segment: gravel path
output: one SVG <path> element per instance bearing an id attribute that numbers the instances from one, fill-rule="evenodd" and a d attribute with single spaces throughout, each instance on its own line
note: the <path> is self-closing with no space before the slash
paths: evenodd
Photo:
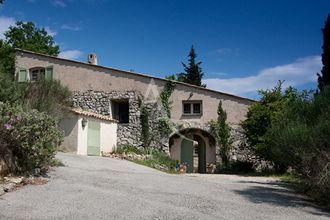
<path id="1" fill-rule="evenodd" d="M 254 177 L 243 177 L 231 175 L 170 175 L 139 165 L 123 160 L 107 158 L 78 156 L 79 155 L 59 153 L 58 156 L 67 166 L 60 167 L 50 174 L 51 178 L 48 184 L 37 186 L 28 186 L 0 197 L 0 219 L 301 219 L 330 219 L 329 213 L 323 211 L 275 180 L 270 178 Z"/>

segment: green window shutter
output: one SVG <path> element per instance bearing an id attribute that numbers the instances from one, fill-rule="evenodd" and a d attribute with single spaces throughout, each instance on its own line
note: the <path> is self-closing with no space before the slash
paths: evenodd
<path id="1" fill-rule="evenodd" d="M 25 69 L 20 69 L 18 73 L 18 82 L 26 82 L 27 80 L 27 70 Z"/>
<path id="2" fill-rule="evenodd" d="M 45 79 L 49 80 L 53 79 L 53 66 L 48 66 L 50 67 L 46 67 L 45 70 Z"/>

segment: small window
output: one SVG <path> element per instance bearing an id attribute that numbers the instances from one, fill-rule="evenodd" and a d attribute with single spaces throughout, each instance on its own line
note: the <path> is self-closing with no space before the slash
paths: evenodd
<path id="1" fill-rule="evenodd" d="M 200 114 L 201 112 L 201 103 L 193 103 L 193 114 Z"/>
<path id="2" fill-rule="evenodd" d="M 45 77 L 45 68 L 32 68 L 34 69 L 30 69 L 30 81 L 35 82 Z"/>
<path id="3" fill-rule="evenodd" d="M 126 99 L 122 100 L 112 100 L 111 103 L 112 118 L 118 120 L 119 123 L 129 123 L 129 101 Z"/>
<path id="4" fill-rule="evenodd" d="M 191 112 L 191 104 L 189 103 L 184 103 L 184 112 L 183 110 L 184 114 L 190 114 Z"/>
<path id="5" fill-rule="evenodd" d="M 201 115 L 202 113 L 202 101 L 184 101 L 183 104 L 183 114 L 186 115 Z"/>

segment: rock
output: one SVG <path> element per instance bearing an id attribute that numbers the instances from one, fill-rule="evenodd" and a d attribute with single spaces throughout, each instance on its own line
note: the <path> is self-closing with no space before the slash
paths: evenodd
<path id="1" fill-rule="evenodd" d="M 5 194 L 4 188 L 0 186 L 0 195 L 1 197 L 4 193 Z"/>
<path id="2" fill-rule="evenodd" d="M 9 184 L 5 184 L 3 187 L 3 191 L 5 192 L 8 192 L 15 188 L 15 185 L 17 184 L 11 183 L 7 183 Z"/>
<path id="3" fill-rule="evenodd" d="M 13 177 L 15 178 L 10 178 L 10 180 L 9 181 L 15 184 L 19 184 L 23 182 L 24 181 L 24 177 Z"/>

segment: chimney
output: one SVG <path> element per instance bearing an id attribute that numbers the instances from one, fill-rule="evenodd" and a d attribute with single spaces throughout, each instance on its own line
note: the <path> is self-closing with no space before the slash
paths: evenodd
<path id="1" fill-rule="evenodd" d="M 97 58 L 96 54 L 92 53 L 88 55 L 88 63 L 90 64 L 97 65 Z"/>

